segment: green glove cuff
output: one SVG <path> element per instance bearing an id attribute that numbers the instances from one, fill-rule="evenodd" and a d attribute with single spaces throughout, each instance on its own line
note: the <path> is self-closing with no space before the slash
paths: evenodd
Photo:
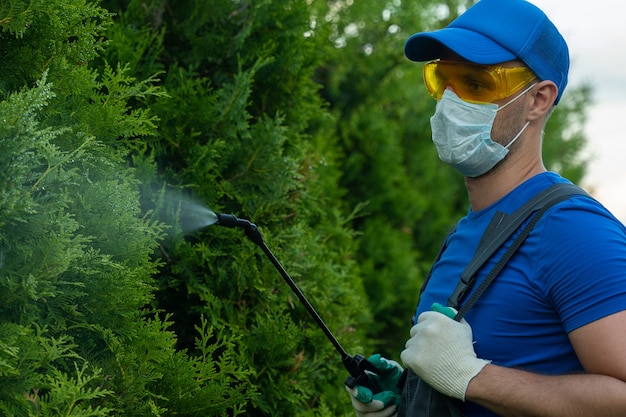
<path id="1" fill-rule="evenodd" d="M 443 314 L 452 319 L 454 319 L 457 313 L 453 308 L 444 306 L 438 303 L 434 303 L 431 307 L 431 310 Z"/>

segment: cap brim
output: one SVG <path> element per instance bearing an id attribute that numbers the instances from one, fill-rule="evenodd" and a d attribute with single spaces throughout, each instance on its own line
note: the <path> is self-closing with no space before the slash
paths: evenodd
<path id="1" fill-rule="evenodd" d="M 488 65 L 504 62 L 516 59 L 516 56 L 501 46 L 485 36 L 470 30 L 459 28 L 452 28 L 448 27 L 437 31 L 417 33 L 408 38 L 405 44 L 405 54 L 410 60 L 420 62 L 441 58 L 444 46 L 465 59 L 471 62 L 479 64 Z"/>

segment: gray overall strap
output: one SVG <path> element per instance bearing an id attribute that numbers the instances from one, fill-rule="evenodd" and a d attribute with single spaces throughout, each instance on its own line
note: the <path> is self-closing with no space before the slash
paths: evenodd
<path id="1" fill-rule="evenodd" d="M 458 310 L 456 319 L 460 320 L 485 290 L 523 242 L 544 213 L 552 206 L 574 195 L 581 195 L 590 196 L 579 187 L 569 183 L 557 183 L 539 193 L 512 214 L 497 213 L 484 234 L 473 258 L 463 272 L 460 280 L 448 301 L 448 305 Z M 494 268 L 488 275 L 467 302 L 460 308 L 461 303 L 471 290 L 476 278 L 476 274 L 483 265 L 534 212 L 534 215 L 514 241 Z"/>

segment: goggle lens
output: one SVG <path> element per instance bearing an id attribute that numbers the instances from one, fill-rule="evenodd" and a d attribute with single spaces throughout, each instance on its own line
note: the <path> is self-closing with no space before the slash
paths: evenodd
<path id="1" fill-rule="evenodd" d="M 433 98 L 439 100 L 446 88 L 451 87 L 458 96 L 465 101 L 477 103 L 489 103 L 510 96 L 536 78 L 533 72 L 527 67 L 514 67 L 510 68 L 498 66 L 488 66 L 462 62 L 436 60 L 425 64 L 423 71 L 424 82 L 429 93 Z"/>

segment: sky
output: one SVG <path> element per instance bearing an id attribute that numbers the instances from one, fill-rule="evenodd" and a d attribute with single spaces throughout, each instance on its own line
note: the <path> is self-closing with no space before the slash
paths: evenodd
<path id="1" fill-rule="evenodd" d="M 529 0 L 543 10 L 557 27 L 568 43 L 571 61 L 568 87 L 588 83 L 592 86 L 594 98 L 589 110 L 589 115 L 585 130 L 588 142 L 586 151 L 592 158 L 586 175 L 581 185 L 608 208 L 617 218 L 626 224 L 626 56 L 623 52 L 626 46 L 626 27 L 623 16 L 623 0 Z"/>

